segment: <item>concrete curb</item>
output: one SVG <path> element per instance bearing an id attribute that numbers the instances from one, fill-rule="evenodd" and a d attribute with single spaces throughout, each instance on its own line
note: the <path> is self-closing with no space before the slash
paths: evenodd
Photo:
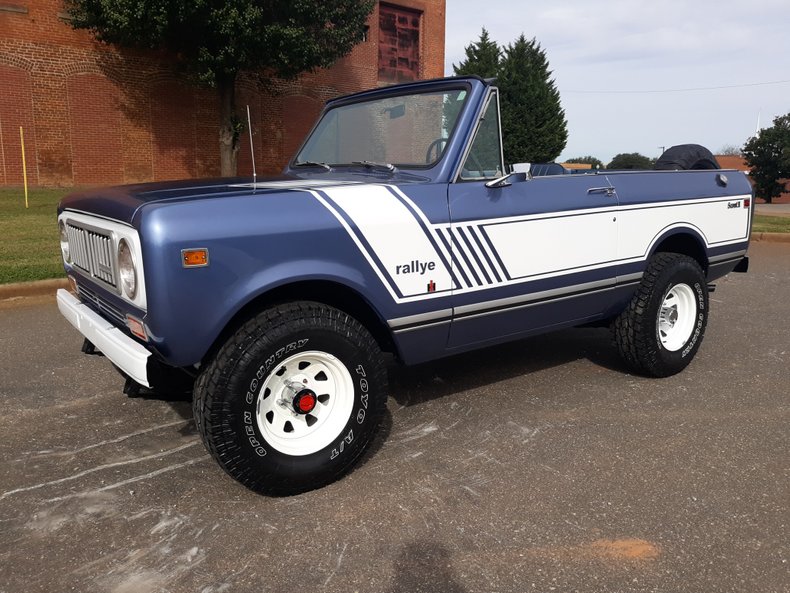
<path id="1" fill-rule="evenodd" d="M 758 233 L 752 233 L 751 238 L 752 241 L 779 242 L 777 243 L 790 243 L 790 233 L 756 232 Z"/>
<path id="2" fill-rule="evenodd" d="M 40 296 L 52 294 L 53 297 L 58 288 L 67 288 L 70 282 L 65 278 L 38 281 L 4 284 L 0 284 L 0 300 L 14 298 Z"/>

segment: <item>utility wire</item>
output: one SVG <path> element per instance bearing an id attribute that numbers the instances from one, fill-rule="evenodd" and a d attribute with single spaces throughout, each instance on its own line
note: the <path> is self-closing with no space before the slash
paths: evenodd
<path id="1" fill-rule="evenodd" d="M 774 81 L 732 85 L 675 89 L 649 90 L 561 90 L 561 93 L 594 94 L 657 94 L 672 93 L 691 92 L 715 90 L 742 88 L 761 86 L 786 84 L 790 83 L 790 80 Z"/>

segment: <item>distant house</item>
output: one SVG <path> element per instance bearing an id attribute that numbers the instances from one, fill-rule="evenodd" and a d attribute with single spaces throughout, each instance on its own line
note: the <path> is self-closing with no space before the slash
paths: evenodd
<path id="1" fill-rule="evenodd" d="M 33 185 L 62 186 L 126 183 L 181 178 L 219 175 L 218 101 L 213 90 L 193 87 L 164 55 L 151 52 L 120 52 L 96 42 L 88 32 L 73 30 L 61 0 L 16 0 L 12 3 L 0 3 L 0 185 L 22 185 L 22 165 L 19 128 L 24 127 L 28 181 Z M 250 106 L 257 172 L 279 172 L 301 142 L 328 98 L 395 82 L 444 76 L 445 0 L 394 0 L 377 4 L 370 17 L 365 39 L 330 69 L 307 74 L 294 81 L 276 83 L 267 90 L 251 76 L 241 76 L 237 86 L 237 105 L 241 111 Z M 252 168 L 248 139 L 240 143 L 238 174 L 251 174 Z"/>

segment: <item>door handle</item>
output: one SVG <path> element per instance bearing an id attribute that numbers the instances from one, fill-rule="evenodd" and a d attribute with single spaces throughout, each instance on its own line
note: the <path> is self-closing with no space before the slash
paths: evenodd
<path id="1" fill-rule="evenodd" d="M 600 187 L 590 188 L 587 190 L 587 194 L 605 193 L 607 197 L 613 197 L 616 191 L 614 187 L 608 186 L 610 187 Z"/>

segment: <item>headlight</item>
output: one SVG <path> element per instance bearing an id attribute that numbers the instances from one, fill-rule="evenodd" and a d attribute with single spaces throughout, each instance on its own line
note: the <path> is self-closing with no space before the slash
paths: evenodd
<path id="1" fill-rule="evenodd" d="M 124 292 L 128 298 L 132 299 L 136 296 L 137 284 L 136 272 L 134 258 L 131 248 L 125 239 L 121 239 L 118 246 L 118 261 L 120 282 Z"/>
<path id="2" fill-rule="evenodd" d="M 63 260 L 67 263 L 71 263 L 69 244 L 68 236 L 65 223 L 62 221 L 59 222 L 60 238 L 60 245 L 62 253 Z"/>

